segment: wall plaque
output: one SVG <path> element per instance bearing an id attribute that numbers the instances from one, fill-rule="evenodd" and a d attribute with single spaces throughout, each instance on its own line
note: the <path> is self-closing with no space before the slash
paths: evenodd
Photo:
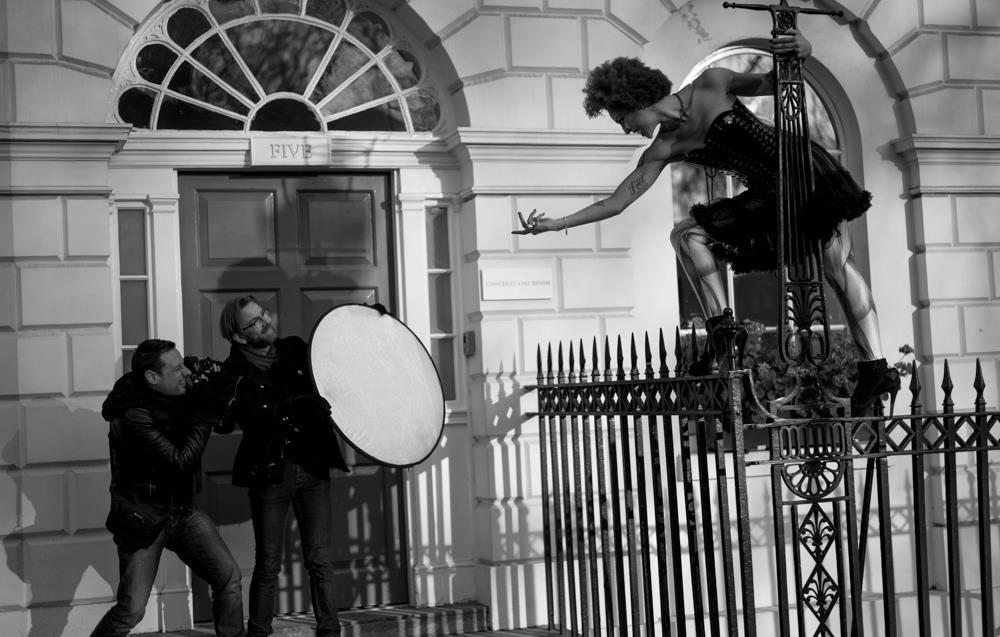
<path id="1" fill-rule="evenodd" d="M 251 137 L 251 166 L 324 166 L 329 164 L 330 152 L 329 140 L 324 137 L 284 135 L 280 136 L 257 136 Z"/>
<path id="2" fill-rule="evenodd" d="M 481 271 L 481 296 L 483 301 L 498 300 L 524 300 L 551 299 L 553 295 L 553 269 L 549 267 L 484 267 Z"/>

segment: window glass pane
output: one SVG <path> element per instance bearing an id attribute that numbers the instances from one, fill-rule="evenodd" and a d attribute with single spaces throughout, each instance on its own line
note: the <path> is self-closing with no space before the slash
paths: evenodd
<path id="1" fill-rule="evenodd" d="M 385 55 L 383 60 L 390 72 L 396 80 L 402 90 L 415 86 L 420 81 L 420 68 L 415 58 L 409 53 L 405 51 L 393 51 Z"/>
<path id="2" fill-rule="evenodd" d="M 369 55 L 350 42 L 341 41 L 333 55 L 328 66 L 321 77 L 311 97 L 313 101 L 317 103 L 330 93 L 371 60 Z"/>
<path id="3" fill-rule="evenodd" d="M 157 93 L 150 89 L 143 87 L 136 87 L 125 91 L 118 99 L 118 112 L 121 120 L 139 128 L 149 128 L 152 110 Z"/>
<path id="4" fill-rule="evenodd" d="M 322 108 L 323 112 L 329 116 L 349 109 L 355 106 L 376 100 L 392 94 L 393 90 L 388 80 L 378 67 L 372 66 L 338 94 Z"/>
<path id="5" fill-rule="evenodd" d="M 454 357 L 454 337 L 447 337 L 445 338 L 436 338 L 431 341 L 431 350 L 432 358 L 437 368 L 441 382 L 445 400 L 455 400 L 456 396 L 455 368 Z"/>
<path id="6" fill-rule="evenodd" d="M 302 93 L 315 72 L 333 37 L 330 31 L 296 21 L 277 19 L 238 25 L 227 31 L 237 50 L 267 94 L 284 91 Z"/>
<path id="7" fill-rule="evenodd" d="M 446 269 L 450 267 L 449 232 L 447 210 L 442 208 L 436 208 L 428 211 L 427 220 L 428 262 L 428 268 L 435 269 Z"/>
<path id="8" fill-rule="evenodd" d="M 258 97 L 247 78 L 230 51 L 222 41 L 222 36 L 216 34 L 211 37 L 193 51 L 191 56 L 238 92 L 255 102 Z"/>
<path id="9" fill-rule="evenodd" d="M 147 284 L 145 280 L 134 280 L 132 281 L 121 281 L 121 307 L 122 329 L 122 344 L 127 345 L 137 345 L 148 337 L 148 321 Z"/>
<path id="10" fill-rule="evenodd" d="M 347 31 L 358 39 L 373 52 L 378 52 L 386 46 L 391 36 L 387 24 L 376 14 L 369 12 L 365 12 L 354 16 L 348 25 Z"/>
<path id="11" fill-rule="evenodd" d="M 299 0 L 259 0 L 260 8 L 262 13 L 284 13 L 299 14 L 300 6 Z"/>
<path id="12" fill-rule="evenodd" d="M 118 211 L 118 236 L 120 271 L 120 275 L 125 276 L 146 275 L 146 250 L 145 211 L 136 209 L 127 209 Z"/>
<path id="13" fill-rule="evenodd" d="M 346 14 L 346 10 L 344 0 L 307 0 L 306 14 L 323 20 L 334 25 L 341 25 Z"/>
<path id="14" fill-rule="evenodd" d="M 244 125 L 243 121 L 167 96 L 163 100 L 159 113 L 157 127 L 163 129 L 194 130 L 244 130 Z"/>
<path id="15" fill-rule="evenodd" d="M 155 43 L 142 48 L 136 58 L 136 65 L 139 75 L 144 79 L 152 83 L 158 83 L 162 82 L 167 72 L 178 56 L 173 50 L 163 44 Z"/>
<path id="16" fill-rule="evenodd" d="M 429 274 L 430 300 L 430 328 L 432 333 L 451 333 L 453 328 L 452 315 L 451 288 L 451 275 L 447 273 Z"/>
<path id="17" fill-rule="evenodd" d="M 220 25 L 243 16 L 254 14 L 254 5 L 253 0 L 209 0 L 209 10 L 213 16 Z"/>
<path id="18" fill-rule="evenodd" d="M 435 98 L 428 91 L 421 91 L 407 96 L 406 100 L 414 130 L 420 132 L 424 132 L 432 130 L 437 124 L 440 119 L 440 108 Z"/>
<path id="19" fill-rule="evenodd" d="M 180 9 L 169 18 L 167 24 L 167 32 L 170 38 L 182 48 L 186 48 L 195 40 L 211 28 L 208 18 L 199 10 L 189 7 Z"/>
<path id="20" fill-rule="evenodd" d="M 293 99 L 278 99 L 266 104 L 258 110 L 251 124 L 251 130 L 272 131 L 323 131 L 323 123 L 317 119 L 315 112 L 304 103 Z"/>
<path id="21" fill-rule="evenodd" d="M 169 84 L 169 88 L 181 94 L 229 111 L 244 115 L 249 114 L 249 108 L 223 89 L 214 81 L 193 66 L 185 61 L 176 71 Z"/>
<path id="22" fill-rule="evenodd" d="M 373 131 L 377 130 L 402 131 L 406 130 L 399 107 L 398 101 L 394 101 L 374 107 L 356 114 L 334 120 L 328 123 L 328 130 L 344 130 Z"/>

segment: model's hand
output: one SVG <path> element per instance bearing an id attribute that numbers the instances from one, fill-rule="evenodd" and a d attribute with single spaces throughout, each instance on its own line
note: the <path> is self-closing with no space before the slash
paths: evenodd
<path id="1" fill-rule="evenodd" d="M 518 211 L 518 217 L 522 226 L 521 230 L 512 231 L 512 234 L 519 234 L 523 235 L 530 234 L 535 235 L 544 232 L 558 229 L 556 222 L 550 219 L 546 218 L 544 213 L 539 213 L 537 210 L 533 209 L 526 219 L 520 211 Z"/>
<path id="2" fill-rule="evenodd" d="M 774 37 L 770 42 L 772 52 L 776 55 L 794 55 L 800 59 L 805 59 L 811 55 L 812 47 L 810 42 L 796 29 L 790 29 L 779 35 Z"/>

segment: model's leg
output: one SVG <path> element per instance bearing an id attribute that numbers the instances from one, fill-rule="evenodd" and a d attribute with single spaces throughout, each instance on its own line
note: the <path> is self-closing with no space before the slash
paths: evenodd
<path id="1" fill-rule="evenodd" d="M 330 481 L 310 475 L 298 467 L 298 488 L 292 504 L 299 526 L 303 550 L 303 560 L 309 577 L 312 601 L 317 622 L 316 637 L 339 637 L 341 632 L 334 589 L 334 575 L 331 551 L 330 524 L 332 512 Z"/>
<path id="2" fill-rule="evenodd" d="M 210 585 L 212 593 L 214 625 L 217 637 L 243 637 L 245 633 L 243 623 L 241 577 L 240 569 L 220 535 L 214 522 L 202 510 L 195 509 L 180 523 L 167 548 L 177 553 L 181 560 Z"/>
<path id="3" fill-rule="evenodd" d="M 884 358 L 881 349 L 877 313 L 869 284 L 857 268 L 853 258 L 851 238 L 846 223 L 842 223 L 839 231 L 824 248 L 824 266 L 826 277 L 844 310 L 858 354 L 859 360 L 866 361 Z"/>
<path id="4" fill-rule="evenodd" d="M 248 637 L 265 637 L 272 632 L 271 627 L 273 617 L 278 573 L 280 573 L 286 519 L 294 488 L 294 470 L 291 463 L 287 461 L 284 471 L 282 484 L 250 488 L 249 494 L 255 543 L 255 563 L 250 585 L 247 630 Z"/>
<path id="5" fill-rule="evenodd" d="M 853 259 L 850 234 L 845 221 L 824 249 L 824 265 L 826 277 L 844 309 L 858 355 L 858 380 L 851 398 L 852 416 L 862 416 L 868 413 L 876 399 L 886 392 L 891 393 L 893 402 L 900 385 L 897 369 L 889 368 L 881 350 L 877 313 L 869 284 L 857 269 Z"/>
<path id="6" fill-rule="evenodd" d="M 151 546 L 144 548 L 134 548 L 122 543 L 118 545 L 119 569 L 120 578 L 118 586 L 115 605 L 109 610 L 91 633 L 91 637 L 124 637 L 143 617 L 166 539 L 165 529 Z"/>
<path id="7" fill-rule="evenodd" d="M 688 217 L 676 225 L 670 234 L 670 239 L 683 272 L 694 290 L 705 319 L 720 315 L 727 304 L 726 286 L 718 261 L 712 253 L 710 247 L 711 239 L 703 229 L 692 218 Z"/>

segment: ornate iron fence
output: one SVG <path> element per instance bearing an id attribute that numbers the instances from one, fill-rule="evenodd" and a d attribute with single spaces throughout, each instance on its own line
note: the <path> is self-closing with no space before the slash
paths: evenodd
<path id="1" fill-rule="evenodd" d="M 634 337 L 628 344 L 593 341 L 586 352 L 583 342 L 539 349 L 537 383 L 546 575 L 551 628 L 572 634 L 645 635 L 887 635 L 917 631 L 919 635 L 994 635 L 998 625 L 994 612 L 1000 535 L 1000 464 L 1000 426 L 1000 412 L 986 410 L 983 375 L 977 361 L 973 412 L 955 413 L 950 369 L 945 363 L 942 413 L 924 413 L 916 374 L 912 374 L 910 416 L 859 418 L 778 418 L 766 413 L 753 396 L 750 371 L 735 369 L 738 331 L 722 331 L 716 342 L 723 352 L 722 371 L 701 377 L 687 376 L 679 333 L 675 338 L 676 366 L 670 373 L 662 331 L 653 354 L 648 333 L 641 341 L 642 361 Z M 748 449 L 747 438 L 761 439 L 763 449 Z"/>

